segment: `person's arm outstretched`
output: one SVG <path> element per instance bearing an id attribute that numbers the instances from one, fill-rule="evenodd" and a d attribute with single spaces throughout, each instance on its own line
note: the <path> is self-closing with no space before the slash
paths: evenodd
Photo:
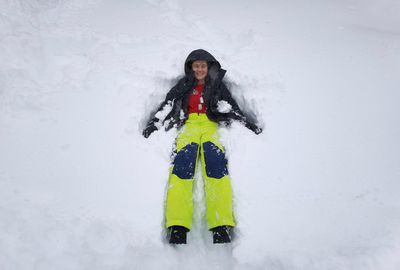
<path id="1" fill-rule="evenodd" d="M 221 87 L 223 98 L 226 101 L 232 106 L 232 111 L 231 109 L 230 115 L 232 119 L 238 120 L 242 123 L 248 128 L 258 135 L 262 132 L 262 128 L 259 127 L 247 117 L 245 115 L 240 108 L 236 101 L 232 96 L 232 95 L 224 83 L 223 84 L 222 82 Z"/>

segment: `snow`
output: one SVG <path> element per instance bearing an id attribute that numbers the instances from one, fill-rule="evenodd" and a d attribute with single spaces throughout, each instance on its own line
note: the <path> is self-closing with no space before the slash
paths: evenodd
<path id="1" fill-rule="evenodd" d="M 226 101 L 224 100 L 220 100 L 219 102 L 218 100 L 217 107 L 217 111 L 221 113 L 228 113 L 232 110 L 232 106 Z"/>
<path id="2" fill-rule="evenodd" d="M 158 129 L 160 129 L 162 127 L 162 123 L 163 121 L 166 117 L 171 111 L 173 107 L 173 105 L 172 101 L 170 101 L 166 103 L 161 110 L 157 112 L 154 116 L 156 116 L 154 117 L 160 120 L 154 124 L 156 124 Z"/>
<path id="3" fill-rule="evenodd" d="M 147 1 L 73 0 L 2 0 L 0 7 L 0 269 L 188 269 L 395 270 L 400 269 L 400 128 L 399 124 L 400 76 L 400 3 L 394 0 L 303 1 L 213 1 L 151 0 Z M 189 245 L 174 248 L 165 243 L 163 225 L 164 199 L 169 166 L 176 130 L 157 131 L 147 140 L 140 135 L 145 122 L 183 71 L 183 62 L 191 51 L 199 48 L 209 50 L 227 71 L 227 78 L 233 94 L 245 111 L 253 111 L 264 128 L 262 134 L 256 135 L 238 123 L 221 130 L 221 138 L 226 148 L 233 187 L 237 237 L 230 246 L 214 246 L 204 219 L 205 207 L 201 175 L 196 174 L 194 228 L 188 237 Z"/>

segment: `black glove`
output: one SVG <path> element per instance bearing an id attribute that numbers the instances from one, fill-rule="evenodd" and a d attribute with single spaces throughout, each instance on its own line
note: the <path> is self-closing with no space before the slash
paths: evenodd
<path id="1" fill-rule="evenodd" d="M 258 126 L 251 122 L 247 122 L 246 121 L 245 126 L 251 130 L 256 134 L 258 135 L 258 134 L 262 133 L 262 128 L 258 127 Z"/>
<path id="2" fill-rule="evenodd" d="M 151 134 L 152 133 L 157 130 L 159 129 L 154 125 L 154 123 L 153 123 L 151 124 L 150 124 L 143 130 L 142 135 L 146 138 L 148 138 Z"/>

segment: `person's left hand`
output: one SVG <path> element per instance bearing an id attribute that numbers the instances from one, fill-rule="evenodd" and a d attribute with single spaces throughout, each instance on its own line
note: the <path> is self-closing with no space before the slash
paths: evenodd
<path id="1" fill-rule="evenodd" d="M 250 122 L 246 122 L 245 126 L 251 130 L 256 134 L 258 135 L 258 134 L 262 133 L 263 130 L 255 124 Z"/>

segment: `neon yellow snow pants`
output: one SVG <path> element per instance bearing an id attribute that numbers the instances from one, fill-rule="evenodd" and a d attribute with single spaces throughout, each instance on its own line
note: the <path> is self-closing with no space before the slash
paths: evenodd
<path id="1" fill-rule="evenodd" d="M 193 204 L 192 196 L 193 182 L 198 159 L 201 158 L 202 172 L 204 181 L 206 202 L 206 214 L 208 225 L 210 229 L 215 227 L 224 225 L 235 226 L 232 207 L 232 190 L 227 167 L 227 160 L 225 156 L 224 149 L 220 142 L 217 127 L 217 123 L 209 120 L 206 114 L 191 113 L 176 140 L 176 153 L 170 171 L 166 203 L 166 227 L 177 225 L 191 229 L 192 224 Z"/>

